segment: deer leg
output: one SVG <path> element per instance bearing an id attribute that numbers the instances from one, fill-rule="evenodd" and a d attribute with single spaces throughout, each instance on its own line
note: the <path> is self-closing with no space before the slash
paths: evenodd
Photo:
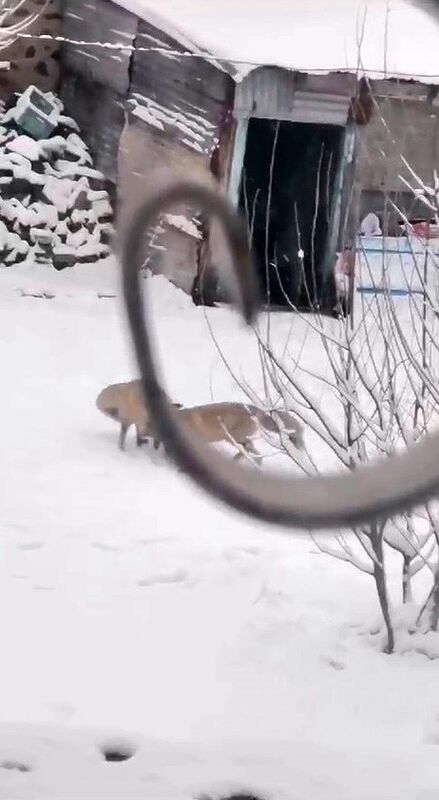
<path id="1" fill-rule="evenodd" d="M 129 425 L 128 427 L 125 423 L 121 423 L 120 433 L 118 443 L 119 448 L 122 452 L 124 450 L 126 437 Z"/>
<path id="2" fill-rule="evenodd" d="M 136 438 L 137 446 L 139 447 L 143 445 L 144 444 L 148 444 L 149 440 L 147 434 L 143 433 L 137 428 L 136 429 Z"/>
<path id="3" fill-rule="evenodd" d="M 248 454 L 248 455 L 253 457 L 252 459 L 259 468 L 262 464 L 262 458 L 251 439 L 248 439 L 244 441 L 239 443 Z M 233 460 L 238 460 L 244 457 L 244 454 L 240 451 L 238 451 L 233 458 Z"/>
<path id="4" fill-rule="evenodd" d="M 243 445 L 246 452 L 253 456 L 253 460 L 258 467 L 262 467 L 262 457 L 251 439 L 248 439 Z"/>

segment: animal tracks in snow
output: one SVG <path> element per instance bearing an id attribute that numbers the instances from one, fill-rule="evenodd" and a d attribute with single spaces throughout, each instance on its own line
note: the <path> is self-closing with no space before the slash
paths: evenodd
<path id="1" fill-rule="evenodd" d="M 150 587 L 162 585 L 170 585 L 183 584 L 187 589 L 199 583 L 204 581 L 213 570 L 219 578 L 230 578 L 230 566 L 234 566 L 242 575 L 247 570 L 249 575 L 253 575 L 254 569 L 253 564 L 256 557 L 262 555 L 258 548 L 248 548 L 229 548 L 222 550 L 219 558 L 211 553 L 200 553 L 196 564 L 192 561 L 189 570 L 183 567 L 168 571 L 160 569 L 148 576 L 137 581 L 138 587 Z M 145 543 L 152 544 L 159 543 L 152 539 Z"/>
<path id="2" fill-rule="evenodd" d="M 108 542 L 96 540 L 91 543 L 92 547 L 96 549 L 100 550 L 104 552 L 114 552 L 114 553 L 126 551 L 127 548 L 119 545 Z"/>
<path id="3" fill-rule="evenodd" d="M 100 750 L 106 762 L 117 763 L 127 761 L 133 757 L 137 750 L 137 746 L 132 742 L 126 739 L 118 738 L 108 740 L 100 745 Z"/>
<path id="4" fill-rule="evenodd" d="M 31 767 L 26 763 L 10 759 L 0 762 L 0 769 L 18 772 L 23 773 L 27 773 L 31 772 Z"/>
<path id="5" fill-rule="evenodd" d="M 425 744 L 439 746 L 439 714 L 436 714 L 435 719 L 428 725 L 426 727 L 424 731 L 424 735 L 423 740 Z"/>
<path id="6" fill-rule="evenodd" d="M 16 545 L 18 549 L 25 551 L 29 551 L 41 549 L 45 546 L 45 542 L 36 540 L 30 540 L 26 541 L 20 542 Z"/>
<path id="7" fill-rule="evenodd" d="M 138 581 L 138 586 L 143 587 L 151 587 L 156 585 L 177 584 L 186 582 L 189 578 L 189 574 L 187 570 L 181 569 L 175 571 L 159 573 L 154 574 Z"/>

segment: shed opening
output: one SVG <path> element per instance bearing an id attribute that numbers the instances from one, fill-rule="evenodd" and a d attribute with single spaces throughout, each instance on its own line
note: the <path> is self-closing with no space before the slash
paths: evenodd
<path id="1" fill-rule="evenodd" d="M 291 304 L 303 310 L 325 305 L 325 261 L 330 236 L 336 180 L 341 158 L 344 130 L 342 126 L 251 118 L 249 122 L 243 168 L 239 204 L 247 219 L 254 258 L 263 293 L 271 305 L 287 306 Z"/>

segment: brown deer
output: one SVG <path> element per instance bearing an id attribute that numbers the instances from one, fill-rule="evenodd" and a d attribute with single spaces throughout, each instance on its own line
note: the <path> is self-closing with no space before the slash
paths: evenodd
<path id="1" fill-rule="evenodd" d="M 134 425 L 136 429 L 136 438 L 138 446 L 142 445 L 151 435 L 151 426 L 150 417 L 145 405 L 140 380 L 136 379 L 128 382 L 109 385 L 101 391 L 96 400 L 96 406 L 102 413 L 120 423 L 119 448 L 123 450 L 129 428 Z M 173 403 L 174 407 L 181 408 L 181 404 Z"/>
<path id="2" fill-rule="evenodd" d="M 253 439 L 260 435 L 262 431 L 287 434 L 290 441 L 297 449 L 303 449 L 303 428 L 298 419 L 289 412 L 274 410 L 270 413 L 261 410 L 254 405 L 235 402 L 221 402 L 180 409 L 179 413 L 186 424 L 208 443 L 225 442 L 235 445 L 238 449 L 235 459 L 242 457 L 245 452 L 254 457 L 256 463 L 261 464 L 261 457 L 254 444 Z M 156 450 L 160 444 L 158 436 L 154 433 L 154 445 Z"/>

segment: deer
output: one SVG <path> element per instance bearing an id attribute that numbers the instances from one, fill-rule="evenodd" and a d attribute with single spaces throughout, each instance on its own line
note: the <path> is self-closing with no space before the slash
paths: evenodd
<path id="1" fill-rule="evenodd" d="M 178 412 L 184 423 L 208 443 L 227 442 L 239 449 L 233 458 L 236 460 L 248 454 L 260 467 L 262 458 L 253 441 L 263 431 L 280 434 L 285 433 L 292 445 L 301 450 L 304 446 L 303 433 L 303 426 L 292 413 L 281 410 L 274 410 L 270 412 L 263 411 L 254 405 L 236 402 L 219 402 L 209 404 L 187 407 L 181 407 Z M 158 449 L 161 443 L 157 434 L 153 432 L 154 448 Z"/>
<path id="2" fill-rule="evenodd" d="M 140 380 L 136 379 L 128 382 L 112 384 L 104 388 L 99 394 L 96 400 L 96 406 L 104 415 L 120 423 L 120 432 L 118 442 L 119 449 L 124 451 L 126 438 L 129 429 L 134 425 L 136 429 L 136 441 L 138 446 L 146 443 L 151 436 L 151 425 L 150 416 L 145 404 Z M 182 408 L 180 403 L 171 404 L 177 408 Z"/>

